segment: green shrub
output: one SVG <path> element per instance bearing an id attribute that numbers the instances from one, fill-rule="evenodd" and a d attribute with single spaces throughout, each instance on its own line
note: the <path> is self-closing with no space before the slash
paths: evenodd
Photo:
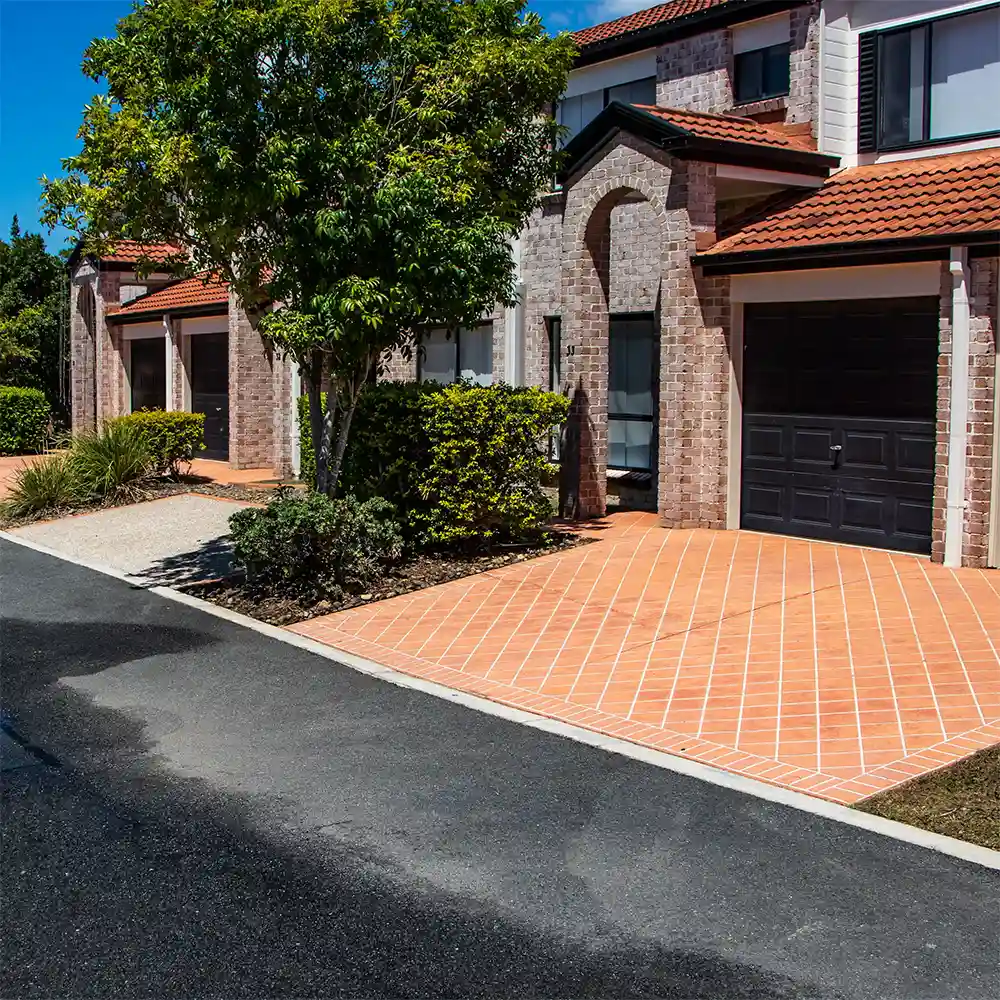
<path id="1" fill-rule="evenodd" d="M 98 432 L 79 435 L 74 439 L 68 458 L 69 470 L 80 496 L 90 499 L 104 498 L 113 503 L 132 502 L 141 495 L 141 486 L 152 475 L 154 464 L 145 436 L 141 428 L 131 424 L 109 421 Z"/>
<path id="2" fill-rule="evenodd" d="M 4 500 L 0 505 L 0 511 L 5 517 L 14 518 L 28 517 L 49 510 L 72 505 L 78 498 L 78 491 L 66 454 L 57 453 L 45 456 L 36 461 L 26 464 L 15 472 L 13 484 Z"/>
<path id="3" fill-rule="evenodd" d="M 389 500 L 400 513 L 406 535 L 417 544 L 468 544 L 521 538 L 535 533 L 552 511 L 541 487 L 553 475 L 546 453 L 549 432 L 565 420 L 569 403 L 563 396 L 533 388 L 514 388 L 503 384 L 481 387 L 460 383 L 446 387 L 410 382 L 381 382 L 364 388 L 355 414 L 339 487 L 361 499 L 379 495 Z M 315 479 L 306 399 L 300 400 L 302 473 L 307 481 Z"/>
<path id="4" fill-rule="evenodd" d="M 7 386 L 0 386 L 0 455 L 21 454 L 41 451 L 44 447 L 46 434 L 50 418 L 50 406 L 42 390 Z"/>
<path id="5" fill-rule="evenodd" d="M 135 427 L 144 439 L 154 464 L 154 472 L 167 473 L 175 477 L 180 474 L 181 466 L 190 462 L 204 447 L 204 414 L 181 411 L 140 410 L 107 422 Z"/>
<path id="6" fill-rule="evenodd" d="M 305 493 L 284 490 L 264 508 L 246 508 L 235 513 L 229 519 L 236 563 L 245 568 L 248 579 L 261 583 L 289 586 L 300 592 L 338 596 L 344 589 L 355 590 L 369 586 L 384 572 L 385 568 L 400 558 L 403 550 L 402 532 L 392 505 L 379 497 L 360 502 L 352 496 L 334 499 L 313 492 Z"/>
<path id="7" fill-rule="evenodd" d="M 470 545 L 527 538 L 538 532 L 553 510 L 542 488 L 552 469 L 546 455 L 549 432 L 567 418 L 569 402 L 564 396 L 534 388 L 515 388 L 502 383 L 486 387 L 453 384 L 426 401 L 425 410 L 430 462 L 420 475 L 420 491 L 427 504 L 416 515 L 424 542 L 434 545 Z"/>

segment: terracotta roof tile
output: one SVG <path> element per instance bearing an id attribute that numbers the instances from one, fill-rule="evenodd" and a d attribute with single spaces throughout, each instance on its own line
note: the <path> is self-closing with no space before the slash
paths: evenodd
<path id="1" fill-rule="evenodd" d="M 113 314 L 115 318 L 154 314 L 162 314 L 177 310 L 205 306 L 217 306 L 228 303 L 229 290 L 227 282 L 217 275 L 212 275 L 207 272 L 169 284 L 135 299 L 115 310 Z"/>
<path id="2" fill-rule="evenodd" d="M 706 258 L 737 253 L 763 252 L 887 240 L 959 236 L 1000 231 L 1000 148 L 863 166 L 844 170 L 793 203 L 751 223 L 718 242 L 700 257 Z"/>
<path id="3" fill-rule="evenodd" d="M 582 48 L 649 28 L 653 27 L 716 7 L 722 6 L 731 0 L 668 0 L 668 2 L 609 21 L 574 32 L 572 36 L 577 45 Z"/>
<path id="4" fill-rule="evenodd" d="M 114 263 L 136 263 L 144 257 L 157 262 L 165 261 L 184 252 L 180 247 L 169 243 L 151 244 L 143 244 L 137 241 L 123 240 L 115 243 L 112 251 L 102 256 L 101 260 Z"/>
<path id="5" fill-rule="evenodd" d="M 774 148 L 815 152 L 814 148 L 806 137 L 779 130 L 747 118 L 642 105 L 633 106 L 700 138 L 767 146 Z"/>

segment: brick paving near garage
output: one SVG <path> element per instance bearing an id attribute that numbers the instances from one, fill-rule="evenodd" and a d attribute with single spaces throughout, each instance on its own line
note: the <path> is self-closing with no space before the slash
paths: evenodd
<path id="1" fill-rule="evenodd" d="M 903 554 L 745 532 L 663 529 L 652 515 L 624 512 L 589 530 L 596 543 L 292 626 L 293 631 L 414 675 L 514 706 L 831 800 L 851 803 L 1000 741 L 1000 572 L 965 569 L 955 571 Z"/>

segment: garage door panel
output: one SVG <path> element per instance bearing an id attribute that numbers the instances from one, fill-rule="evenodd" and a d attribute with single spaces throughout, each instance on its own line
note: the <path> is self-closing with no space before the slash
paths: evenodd
<path id="1" fill-rule="evenodd" d="M 745 527 L 929 553 L 934 465 L 938 318 L 937 298 L 859 303 L 747 304 L 744 319 L 744 426 L 742 523 Z"/>

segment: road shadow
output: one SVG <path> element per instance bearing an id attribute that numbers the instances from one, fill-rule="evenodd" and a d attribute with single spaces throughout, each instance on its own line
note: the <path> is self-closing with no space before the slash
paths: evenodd
<path id="1" fill-rule="evenodd" d="M 232 573 L 232 544 L 226 536 L 207 541 L 195 549 L 161 559 L 143 571 L 131 575 L 145 586 L 181 586 L 220 578 Z"/>

